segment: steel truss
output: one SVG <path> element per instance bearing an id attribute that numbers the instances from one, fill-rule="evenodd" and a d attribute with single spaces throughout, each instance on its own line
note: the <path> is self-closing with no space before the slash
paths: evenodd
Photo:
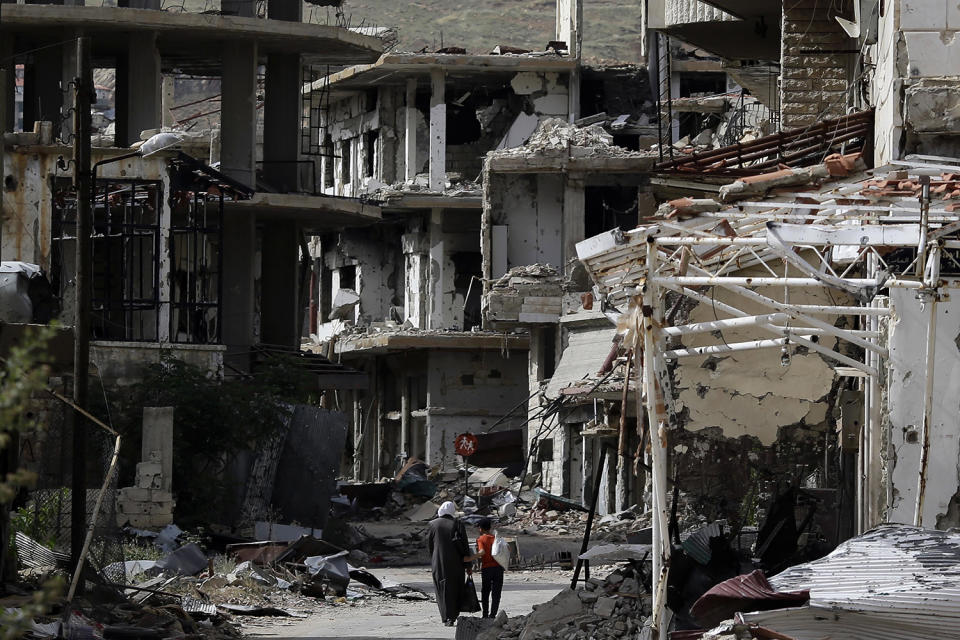
<path id="1" fill-rule="evenodd" d="M 637 361 L 638 416 L 645 408 L 651 431 L 649 452 L 652 482 L 654 607 L 651 624 L 654 637 L 664 637 L 666 588 L 670 560 L 666 470 L 672 396 L 667 368 L 669 363 L 687 357 L 776 348 L 788 363 L 793 348 L 805 348 L 839 364 L 838 374 L 862 378 L 867 410 L 861 435 L 857 525 L 863 531 L 879 519 L 867 498 L 871 479 L 880 475 L 870 464 L 880 456 L 879 373 L 889 352 L 881 342 L 880 322 L 891 313 L 885 299 L 877 296 L 883 289 L 908 288 L 933 307 L 927 332 L 925 404 L 915 524 L 922 525 L 924 487 L 926 482 L 933 385 L 937 301 L 945 290 L 960 287 L 960 282 L 940 279 L 941 264 L 960 264 L 943 250 L 959 247 L 960 216 L 945 209 L 931 209 L 928 178 L 919 200 L 902 199 L 885 206 L 856 196 L 857 184 L 843 184 L 830 194 L 801 194 L 815 204 L 780 202 L 741 202 L 727 211 L 699 214 L 688 220 L 662 219 L 655 224 L 628 231 L 613 230 L 578 243 L 578 256 L 596 281 L 596 294 L 608 309 L 618 310 L 624 349 L 633 348 Z M 666 344 L 691 335 L 703 335 L 732 328 L 748 334 L 745 340 L 690 347 Z M 713 306 L 719 318 L 708 322 L 672 322 L 683 299 Z M 800 290 L 825 289 L 840 298 L 835 304 L 799 304 L 791 301 Z M 906 266 L 888 260 L 899 249 L 916 252 Z M 837 327 L 830 319 L 842 316 L 858 318 L 858 328 Z M 717 301 L 717 289 L 734 296 Z M 835 347 L 820 338 L 833 339 Z M 747 268 L 761 275 L 746 274 Z"/>

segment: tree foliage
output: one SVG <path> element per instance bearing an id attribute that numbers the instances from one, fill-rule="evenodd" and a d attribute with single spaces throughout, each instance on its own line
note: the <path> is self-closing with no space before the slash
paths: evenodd
<path id="1" fill-rule="evenodd" d="M 252 451 L 279 429 L 289 417 L 291 403 L 310 401 L 310 377 L 289 358 L 261 368 L 253 379 L 225 380 L 211 375 L 207 370 L 166 355 L 160 362 L 147 367 L 142 380 L 125 391 L 119 408 L 117 425 L 130 445 L 138 448 L 143 406 L 174 406 L 173 486 L 176 497 L 176 518 L 180 526 L 208 523 L 233 511 L 238 493 L 237 481 L 230 478 L 233 463 L 241 452 Z M 140 458 L 131 450 L 125 457 L 128 461 Z"/>
<path id="2" fill-rule="evenodd" d="M 7 461 L 0 468 L 10 467 L 0 481 L 0 560 L 0 580 L 13 567 L 12 536 L 8 520 L 9 506 L 21 488 L 30 488 L 36 480 L 35 474 L 14 465 L 16 458 L 15 444 L 19 433 L 39 428 L 31 418 L 30 406 L 33 399 L 45 391 L 49 373 L 45 362 L 47 344 L 55 332 L 55 327 L 46 326 L 30 331 L 21 343 L 11 348 L 9 355 L 0 361 L 0 461 Z M 60 581 L 51 581 L 34 594 L 30 602 L 17 609 L 5 610 L 0 607 L 0 640 L 12 640 L 23 636 L 30 627 L 33 617 L 44 614 L 63 589 Z"/>

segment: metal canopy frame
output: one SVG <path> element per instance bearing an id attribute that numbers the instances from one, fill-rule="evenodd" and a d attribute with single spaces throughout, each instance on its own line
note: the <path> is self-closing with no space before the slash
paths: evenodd
<path id="1" fill-rule="evenodd" d="M 629 231 L 613 230 L 578 243 L 578 256 L 597 284 L 594 291 L 610 312 L 619 311 L 619 326 L 624 334 L 624 348 L 633 348 L 637 358 L 638 414 L 645 409 L 651 429 L 650 448 L 653 526 L 653 638 L 664 637 L 666 586 L 670 562 L 666 466 L 672 407 L 668 362 L 708 354 L 778 348 L 787 363 L 794 347 L 806 348 L 838 363 L 838 374 L 863 378 L 866 413 L 860 444 L 857 525 L 862 532 L 878 519 L 867 498 L 874 475 L 870 464 L 880 456 L 879 372 L 888 353 L 880 338 L 880 321 L 891 312 L 877 294 L 885 288 L 910 288 L 932 309 L 927 334 L 925 397 L 915 523 L 921 527 L 927 468 L 932 400 L 937 301 L 943 291 L 960 285 L 940 278 L 941 263 L 949 264 L 943 250 L 960 245 L 955 238 L 960 226 L 960 215 L 942 209 L 931 213 L 929 176 L 922 165 L 902 163 L 923 186 L 920 197 L 881 204 L 855 195 L 867 176 L 832 185 L 816 194 L 803 193 L 804 203 L 774 202 L 739 203 L 722 212 L 699 214 L 688 220 L 668 219 Z M 748 339 L 732 343 L 721 341 L 707 346 L 667 348 L 666 340 L 735 328 L 748 332 Z M 684 299 L 712 305 L 718 315 L 716 321 L 671 324 Z M 845 299 L 822 305 L 792 303 L 793 293 L 810 288 L 830 289 Z M 887 259 L 893 250 L 916 249 L 916 257 L 904 267 Z M 859 329 L 838 327 L 828 320 L 840 316 L 859 317 Z M 716 300 L 717 289 L 733 295 L 733 302 Z M 960 172 L 960 159 L 937 167 Z M 835 339 L 838 348 L 831 348 L 821 337 Z M 747 268 L 762 272 L 757 276 L 743 274 Z M 856 348 L 843 353 L 841 342 Z"/>

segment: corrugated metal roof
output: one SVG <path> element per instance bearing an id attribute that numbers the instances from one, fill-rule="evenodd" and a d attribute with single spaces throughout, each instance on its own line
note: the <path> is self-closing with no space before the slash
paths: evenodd
<path id="1" fill-rule="evenodd" d="M 749 574 L 737 576 L 715 585 L 695 602 L 690 611 L 702 625 L 715 625 L 729 618 L 737 611 L 771 609 L 806 603 L 809 595 L 806 590 L 799 590 L 794 592 L 776 591 L 759 569 Z"/>
<path id="2" fill-rule="evenodd" d="M 790 568 L 770 579 L 770 583 L 780 591 L 810 589 L 810 607 L 760 614 L 745 614 L 744 618 L 769 626 L 801 640 L 830 637 L 834 640 L 855 638 L 960 638 L 960 534 L 900 525 L 885 525 L 845 542 L 825 558 Z M 775 621 L 769 617 L 775 612 L 783 617 Z"/>
<path id="3" fill-rule="evenodd" d="M 561 390 L 584 380 L 596 379 L 599 370 L 610 351 L 616 331 L 615 327 L 608 325 L 603 327 L 571 328 L 567 347 L 563 352 L 555 371 L 545 391 L 545 395 L 550 398 L 559 396 Z"/>
<path id="4" fill-rule="evenodd" d="M 724 527 L 727 525 L 726 520 L 718 520 L 689 533 L 681 536 L 681 543 L 684 550 L 687 554 L 702 565 L 706 565 L 710 560 L 712 556 L 712 551 L 710 545 L 710 539 L 724 536 Z"/>

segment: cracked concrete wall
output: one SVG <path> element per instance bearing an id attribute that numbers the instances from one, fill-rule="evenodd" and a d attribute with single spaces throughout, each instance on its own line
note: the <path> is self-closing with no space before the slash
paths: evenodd
<path id="1" fill-rule="evenodd" d="M 560 174 L 493 174 L 492 178 L 497 181 L 496 188 L 489 189 L 490 203 L 490 219 L 492 225 L 503 225 L 507 227 L 507 270 L 514 267 L 541 263 L 560 267 L 562 260 L 562 248 L 564 176 Z M 504 274 L 493 273 L 492 278 L 498 278 Z"/>
<path id="2" fill-rule="evenodd" d="M 459 460 L 453 449 L 455 435 L 466 431 L 484 433 L 512 408 L 524 401 L 527 395 L 527 360 L 525 351 L 509 351 L 505 354 L 495 351 L 474 351 L 464 352 L 431 350 L 429 356 L 427 379 L 427 435 L 426 452 L 428 465 L 440 464 L 449 468 Z M 493 430 L 500 431 L 520 428 L 524 418 L 522 413 L 515 413 L 513 417 L 504 420 Z"/>
<path id="3" fill-rule="evenodd" d="M 806 477 L 818 473 L 823 477 L 825 439 L 833 438 L 835 417 L 832 412 L 840 382 L 832 368 L 834 364 L 816 353 L 793 350 L 789 366 L 782 366 L 780 348 L 682 358 L 673 370 L 675 404 L 681 428 L 671 431 L 671 459 L 689 503 L 709 518 L 728 518 L 735 522 L 751 521 L 764 499 L 778 483 L 803 484 Z M 687 347 L 718 343 L 718 336 L 728 343 L 774 337 L 756 329 L 724 330 L 721 336 L 705 334 L 688 335 L 682 342 Z M 822 288 L 790 292 L 791 304 L 847 304 L 844 295 Z M 768 313 L 772 310 L 717 288 L 714 298 L 753 314 Z M 701 303 L 689 309 L 687 322 L 705 322 L 727 317 L 723 312 L 715 312 L 709 303 Z M 754 290 L 773 299 L 783 299 L 783 290 L 760 286 Z M 820 343 L 831 349 L 837 345 L 836 339 L 820 335 Z M 850 319 L 824 316 L 827 320 L 851 327 Z"/>
<path id="4" fill-rule="evenodd" d="M 930 305 L 922 305 L 913 291 L 893 288 L 890 293 L 891 319 L 889 325 L 888 347 L 890 352 L 885 397 L 890 454 L 887 461 L 894 498 L 887 515 L 887 521 L 913 524 L 918 480 L 926 380 L 925 354 Z M 938 302 L 937 314 L 932 415 L 926 488 L 924 497 L 923 526 L 942 529 L 960 526 L 958 489 L 960 485 L 960 433 L 957 428 L 960 402 L 956 387 L 960 376 L 960 298 Z"/>
<path id="5" fill-rule="evenodd" d="M 341 287 L 340 268 L 352 266 L 356 268 L 354 289 L 360 298 L 348 320 L 357 325 L 368 325 L 373 322 L 380 322 L 391 318 L 391 306 L 403 307 L 404 303 L 406 284 L 403 273 L 404 261 L 401 244 L 396 242 L 402 231 L 392 224 L 370 228 L 347 230 L 341 233 L 335 246 L 324 250 L 324 264 L 333 271 L 331 281 L 331 300 L 335 299 Z M 323 322 L 318 329 L 318 335 L 326 336 L 342 328 L 339 321 Z"/>

